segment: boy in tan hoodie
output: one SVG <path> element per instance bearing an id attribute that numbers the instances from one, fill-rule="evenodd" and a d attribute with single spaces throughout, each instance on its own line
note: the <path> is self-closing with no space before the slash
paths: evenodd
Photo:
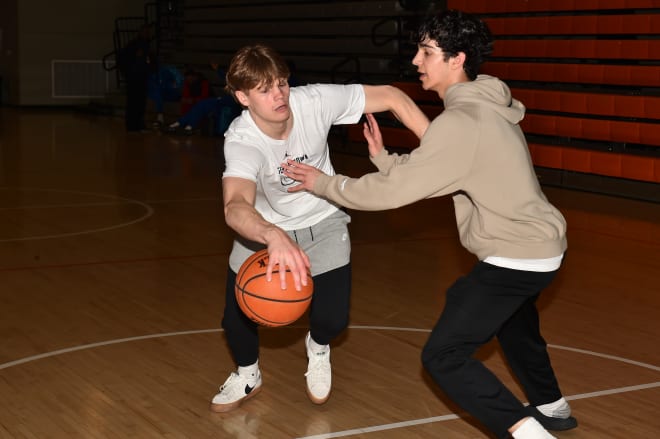
<path id="1" fill-rule="evenodd" d="M 444 103 L 445 110 L 429 125 L 418 148 L 406 155 L 387 154 L 376 120 L 369 114 L 364 129 L 371 158 L 379 171 L 357 179 L 339 175 L 329 176 L 310 166 L 289 161 L 284 165 L 286 175 L 301 183 L 288 191 L 307 190 L 351 209 L 368 210 L 391 209 L 431 197 L 452 195 L 461 243 L 479 259 L 471 272 L 460 278 L 448 289 L 445 307 L 423 350 L 422 358 L 425 369 L 448 396 L 500 438 L 531 439 L 554 438 L 547 430 L 568 430 L 578 425 L 559 388 L 539 326 L 539 318 L 535 303 L 541 291 L 549 285 L 560 267 L 566 247 L 566 224 L 562 215 L 545 197 L 536 178 L 524 135 L 518 123 L 524 118 L 525 107 L 512 96 L 506 84 L 496 78 L 476 74 L 482 62 L 492 51 L 492 37 L 485 23 L 460 11 L 445 11 L 424 21 L 417 34 L 418 50 L 413 60 L 424 89 L 436 91 Z M 473 357 L 475 351 L 496 336 L 511 367 L 531 404 L 526 408 L 483 363 Z"/>

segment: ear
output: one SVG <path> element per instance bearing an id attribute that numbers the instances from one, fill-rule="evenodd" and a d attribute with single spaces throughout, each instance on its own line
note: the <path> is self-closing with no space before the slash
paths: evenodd
<path id="1" fill-rule="evenodd" d="M 462 70 L 466 58 L 466 54 L 463 52 L 458 52 L 458 54 L 450 59 L 450 63 L 452 68 L 454 69 L 458 69 Z"/>
<path id="2" fill-rule="evenodd" d="M 242 91 L 238 90 L 235 92 L 235 96 L 239 103 L 244 107 L 248 107 L 249 101 L 249 97 Z"/>

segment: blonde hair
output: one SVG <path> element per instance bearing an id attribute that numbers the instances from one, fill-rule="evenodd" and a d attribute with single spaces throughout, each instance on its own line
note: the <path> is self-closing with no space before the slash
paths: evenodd
<path id="1" fill-rule="evenodd" d="M 278 52 L 271 47 L 261 44 L 246 46 L 238 50 L 231 60 L 226 76 L 226 90 L 234 96 L 236 91 L 247 91 L 256 87 L 262 84 L 268 84 L 279 79 L 288 79 L 290 74 L 290 70 L 286 62 Z"/>

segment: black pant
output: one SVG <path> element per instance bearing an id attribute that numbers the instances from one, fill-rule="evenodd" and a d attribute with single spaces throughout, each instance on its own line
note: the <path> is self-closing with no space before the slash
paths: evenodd
<path id="1" fill-rule="evenodd" d="M 125 120 L 125 124 L 127 131 L 139 131 L 145 129 L 145 115 L 147 103 L 147 77 L 138 76 L 128 78 L 126 84 L 126 97 Z"/>
<path id="2" fill-rule="evenodd" d="M 532 272 L 507 269 L 479 262 L 468 275 L 456 281 L 447 292 L 445 307 L 423 350 L 422 360 L 426 369 L 435 381 L 451 399 L 501 438 L 509 437 L 508 428 L 526 416 L 523 405 L 489 369 L 471 355 L 496 335 L 511 368 L 533 406 L 555 401 L 562 396 L 548 355 L 545 342 L 540 333 L 538 313 L 535 304 L 538 294 L 555 278 L 556 272 Z"/>
<path id="3" fill-rule="evenodd" d="M 348 326 L 351 288 L 351 263 L 344 266 L 313 277 L 314 291 L 309 312 L 311 336 L 318 344 L 328 344 Z M 241 310 L 236 300 L 235 289 L 236 274 L 229 268 L 227 275 L 225 308 L 222 323 L 230 349 L 238 366 L 247 366 L 257 362 L 259 351 L 258 325 L 247 317 Z"/>

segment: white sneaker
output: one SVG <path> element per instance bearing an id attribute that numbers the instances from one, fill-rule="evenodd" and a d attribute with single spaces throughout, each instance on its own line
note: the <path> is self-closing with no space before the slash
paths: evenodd
<path id="1" fill-rule="evenodd" d="M 211 402 L 211 410 L 215 412 L 226 412 L 239 407 L 243 402 L 259 393 L 262 383 L 261 372 L 257 369 L 256 373 L 246 377 L 233 371 L 220 389 L 219 393 L 214 396 Z"/>
<path id="2" fill-rule="evenodd" d="M 159 128 L 163 126 L 164 122 L 164 117 L 162 113 L 158 113 L 157 116 L 156 121 L 153 122 L 152 126 L 155 128 Z"/>
<path id="3" fill-rule="evenodd" d="M 332 377 L 330 359 L 330 348 L 327 344 L 320 349 L 310 347 L 311 336 L 308 331 L 305 342 L 308 360 L 308 369 L 305 374 L 306 380 L 306 387 L 308 396 L 313 403 L 318 404 L 322 404 L 326 402 L 330 394 L 332 382 Z"/>

